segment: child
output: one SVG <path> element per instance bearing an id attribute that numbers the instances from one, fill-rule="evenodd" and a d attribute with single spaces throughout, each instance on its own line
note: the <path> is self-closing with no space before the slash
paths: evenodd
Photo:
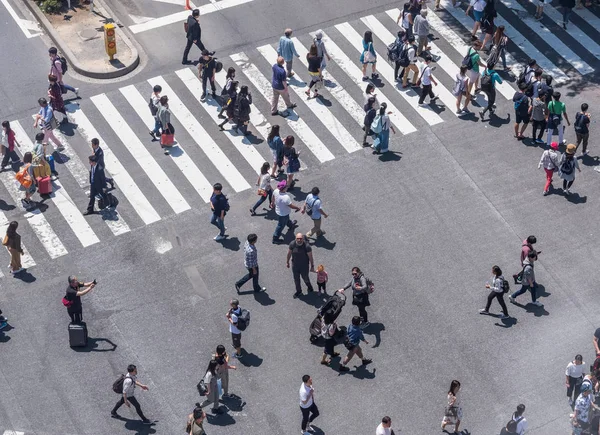
<path id="1" fill-rule="evenodd" d="M 326 284 L 328 280 L 328 275 L 326 271 L 325 272 L 324 267 L 322 264 L 317 267 L 317 280 L 318 292 L 321 293 L 321 289 L 326 295 Z"/>

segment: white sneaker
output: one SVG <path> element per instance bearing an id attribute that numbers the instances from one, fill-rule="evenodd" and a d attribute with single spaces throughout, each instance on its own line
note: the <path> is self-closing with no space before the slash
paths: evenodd
<path id="1" fill-rule="evenodd" d="M 489 311 L 485 309 L 480 309 L 479 312 L 481 314 L 489 314 Z"/>
<path id="2" fill-rule="evenodd" d="M 532 302 L 532 304 L 538 306 L 538 307 L 542 307 L 544 305 L 538 301 L 534 301 L 536 302 Z"/>
<path id="3" fill-rule="evenodd" d="M 218 234 L 220 235 L 215 236 L 214 239 L 215 241 L 219 241 L 224 239 L 225 237 L 225 236 Z"/>
<path id="4" fill-rule="evenodd" d="M 315 432 L 315 430 L 309 423 L 307 428 L 308 432 Z"/>
<path id="5" fill-rule="evenodd" d="M 502 314 L 500 318 L 503 320 L 508 319 L 511 317 L 507 315 Z"/>
<path id="6" fill-rule="evenodd" d="M 75 93 L 78 98 L 79 96 L 79 88 L 75 88 Z"/>
<path id="7" fill-rule="evenodd" d="M 509 296 L 509 302 L 514 304 L 516 303 L 515 299 L 511 296 Z"/>

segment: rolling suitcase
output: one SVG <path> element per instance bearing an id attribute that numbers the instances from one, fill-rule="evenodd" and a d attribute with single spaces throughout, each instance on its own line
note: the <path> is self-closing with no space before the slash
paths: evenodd
<path id="1" fill-rule="evenodd" d="M 88 337 L 87 326 L 85 322 L 78 323 L 80 324 L 69 323 L 68 329 L 69 335 L 69 341 L 70 347 L 86 347 Z"/>
<path id="2" fill-rule="evenodd" d="M 37 178 L 38 188 L 40 195 L 44 195 L 52 193 L 52 187 L 51 178 L 47 176 L 48 177 L 39 177 Z"/>
<path id="3" fill-rule="evenodd" d="M 56 171 L 55 170 L 55 164 L 54 157 L 51 155 L 47 156 L 46 155 L 46 160 L 48 163 L 50 167 L 51 172 L 53 175 Z"/>

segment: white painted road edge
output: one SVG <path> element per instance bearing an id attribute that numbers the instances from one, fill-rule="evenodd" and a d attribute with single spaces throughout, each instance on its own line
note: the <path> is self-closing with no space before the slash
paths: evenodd
<path id="1" fill-rule="evenodd" d="M 27 38 L 32 38 L 38 36 L 42 34 L 40 29 L 38 23 L 34 21 L 19 18 L 19 17 L 14 9 L 7 0 L 0 0 L 14 20 L 19 27 L 23 32 Z M 37 33 L 33 33 L 29 30 L 37 30 Z"/>

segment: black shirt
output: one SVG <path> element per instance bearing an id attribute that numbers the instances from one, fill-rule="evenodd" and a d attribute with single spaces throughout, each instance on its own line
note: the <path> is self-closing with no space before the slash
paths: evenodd
<path id="1" fill-rule="evenodd" d="M 82 311 L 81 297 L 77 295 L 77 291 L 78 292 L 80 288 L 84 287 L 84 282 L 79 282 L 77 287 L 73 288 L 70 284 L 67 288 L 66 293 L 66 300 L 72 301 L 72 305 L 68 309 L 71 311 Z"/>
<path id="2" fill-rule="evenodd" d="M 302 268 L 308 267 L 309 263 L 308 253 L 312 251 L 311 247 L 305 240 L 300 246 L 295 240 L 290 243 L 289 248 L 292 251 L 291 258 L 293 265 L 297 267 Z"/>
<path id="3" fill-rule="evenodd" d="M 207 60 L 204 59 L 204 57 L 200 57 L 198 67 L 201 68 L 202 74 L 203 76 L 211 78 L 216 68 L 216 64 L 215 60 L 211 57 Z"/>
<path id="4" fill-rule="evenodd" d="M 315 73 L 319 72 L 320 66 L 321 66 L 322 58 L 317 56 L 311 56 L 307 54 L 308 70 L 310 72 Z"/>

